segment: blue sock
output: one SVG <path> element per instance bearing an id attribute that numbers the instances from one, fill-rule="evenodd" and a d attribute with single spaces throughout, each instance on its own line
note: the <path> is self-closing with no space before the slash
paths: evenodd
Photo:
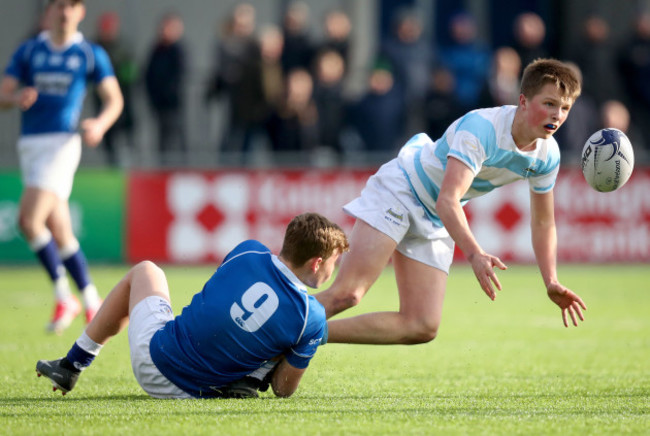
<path id="1" fill-rule="evenodd" d="M 84 350 L 75 342 L 71 349 L 69 351 L 66 356 L 67 361 L 77 370 L 81 371 L 90 365 L 96 356 Z"/>
<path id="2" fill-rule="evenodd" d="M 53 239 L 50 239 L 45 245 L 35 251 L 38 258 L 48 273 L 53 282 L 55 281 L 64 274 L 64 270 L 59 253 L 58 249 Z"/>
<path id="3" fill-rule="evenodd" d="M 86 259 L 81 249 L 77 249 L 73 254 L 64 258 L 63 263 L 70 274 L 70 275 L 76 284 L 79 291 L 83 291 L 86 286 L 91 283 L 91 282 Z"/>

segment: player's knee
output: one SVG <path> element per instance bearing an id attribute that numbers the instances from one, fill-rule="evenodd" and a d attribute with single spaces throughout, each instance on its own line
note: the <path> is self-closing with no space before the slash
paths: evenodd
<path id="1" fill-rule="evenodd" d="M 425 320 L 418 320 L 410 323 L 404 342 L 406 344 L 420 344 L 430 342 L 436 338 L 438 331 L 438 323 Z"/>
<path id="2" fill-rule="evenodd" d="M 133 271 L 135 272 L 149 274 L 157 274 L 162 271 L 160 267 L 158 267 L 153 261 L 145 260 L 140 262 L 133 267 Z"/>
<path id="3" fill-rule="evenodd" d="M 31 239 L 36 236 L 37 230 L 37 224 L 33 217 L 26 214 L 20 213 L 18 219 L 18 225 L 20 229 L 23 234 L 27 239 Z"/>
<path id="4" fill-rule="evenodd" d="M 352 291 L 344 293 L 336 297 L 334 304 L 338 311 L 342 311 L 355 306 L 360 303 L 364 293 L 357 290 Z"/>

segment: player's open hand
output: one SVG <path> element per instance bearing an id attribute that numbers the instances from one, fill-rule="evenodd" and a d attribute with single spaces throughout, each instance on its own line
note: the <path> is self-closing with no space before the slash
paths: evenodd
<path id="1" fill-rule="evenodd" d="M 561 309 L 563 322 L 566 328 L 568 325 L 568 316 L 570 316 L 574 326 L 578 326 L 577 318 L 584 322 L 584 317 L 582 311 L 587 309 L 585 304 L 579 296 L 559 283 L 550 283 L 547 288 L 547 293 L 550 299 L 558 305 Z"/>
<path id="2" fill-rule="evenodd" d="M 19 110 L 25 111 L 32 107 L 32 106 L 36 101 L 38 97 L 38 91 L 33 87 L 26 87 L 21 89 L 18 93 L 16 97 L 16 105 L 21 109 Z"/>
<path id="3" fill-rule="evenodd" d="M 496 296 L 495 286 L 500 291 L 502 288 L 495 271 L 494 272 L 494 267 L 504 270 L 508 268 L 498 257 L 490 255 L 486 253 L 478 253 L 469 257 L 469 260 L 482 289 L 491 300 L 495 300 Z"/>
<path id="4" fill-rule="evenodd" d="M 82 131 L 82 139 L 88 146 L 92 147 L 96 147 L 101 141 L 105 132 L 105 130 L 102 124 L 98 119 L 94 118 L 89 118 L 82 121 L 80 126 Z"/>

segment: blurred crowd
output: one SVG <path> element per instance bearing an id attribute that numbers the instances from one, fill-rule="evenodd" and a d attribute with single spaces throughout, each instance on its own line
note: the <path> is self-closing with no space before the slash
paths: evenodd
<path id="1" fill-rule="evenodd" d="M 213 72 L 206 81 L 203 105 L 221 102 L 228 110 L 215 160 L 245 166 L 252 155 L 262 149 L 280 165 L 298 156 L 310 163 L 342 164 L 375 157 L 379 163 L 395 153 L 407 138 L 420 131 L 437 140 L 454 119 L 475 108 L 518 103 L 520 77 L 526 64 L 539 57 L 558 57 L 548 49 L 545 22 L 533 12 L 520 13 L 513 22 L 513 45 L 493 48 L 479 37 L 477 19 L 468 13 L 455 14 L 448 22 L 449 43 L 437 44 L 426 34 L 421 15 L 414 10 L 398 10 L 393 19 L 390 33 L 381 40 L 367 70 L 362 92 L 350 86 L 353 23 L 343 10 L 331 10 L 322 18 L 323 38 L 312 39 L 310 12 L 305 2 L 289 3 L 280 24 L 259 22 L 254 5 L 243 3 L 236 5 L 216 37 Z M 577 164 L 584 141 L 598 128 L 615 127 L 627 133 L 635 147 L 638 161 L 648 161 L 650 134 L 650 48 L 650 13 L 639 13 L 631 36 L 623 45 L 613 43 L 606 17 L 590 15 L 580 24 L 583 33 L 574 53 L 566 58 L 583 77 L 583 92 L 564 127 L 555 136 L 565 153 L 563 164 Z M 138 67 L 129 53 L 129 42 L 120 39 L 119 18 L 114 12 L 101 15 L 96 39 L 109 53 L 125 98 L 125 112 L 104 140 L 111 164 L 116 164 L 115 137 L 123 134 L 125 143 L 133 147 L 133 135 L 137 122 L 132 105 L 132 87 L 142 80 L 157 127 L 157 140 L 160 164 L 183 165 L 187 154 L 184 91 L 188 61 L 183 38 L 184 22 L 179 14 L 166 14 L 160 21 L 158 37 L 145 66 Z"/>

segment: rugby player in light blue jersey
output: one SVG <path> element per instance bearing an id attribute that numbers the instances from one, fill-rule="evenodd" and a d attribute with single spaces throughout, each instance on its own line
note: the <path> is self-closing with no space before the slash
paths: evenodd
<path id="1" fill-rule="evenodd" d="M 344 257 L 333 286 L 315 296 L 328 310 L 328 317 L 359 303 L 392 256 L 400 302 L 399 311 L 366 314 L 329 322 L 329 342 L 381 344 L 410 344 L 428 342 L 435 338 L 439 327 L 449 268 L 452 262 L 454 246 L 458 245 L 469 261 L 483 291 L 493 300 L 501 286 L 493 268 L 506 269 L 504 262 L 480 248 L 470 229 L 462 205 L 470 199 L 517 180 L 527 180 L 530 190 L 532 245 L 548 296 L 561 310 L 564 325 L 568 327 L 568 316 L 577 327 L 577 318 L 583 319 L 582 309 L 587 309 L 580 297 L 559 282 L 556 269 L 556 251 L 557 241 L 554 213 L 553 189 L 560 164 L 559 148 L 552 135 L 564 122 L 581 89 L 579 80 L 570 68 L 557 60 L 541 59 L 531 63 L 524 71 L 518 105 L 475 110 L 455 121 L 438 140 L 433 141 L 425 134 L 415 135 L 401 150 L 398 157 L 384 165 L 368 181 L 360 196 L 343 208 L 357 219 L 350 236 L 351 250 Z"/>
<path id="2" fill-rule="evenodd" d="M 73 388 L 81 371 L 89 365 L 105 343 L 129 323 L 128 333 L 133 371 L 138 382 L 149 395 L 156 398 L 258 397 L 257 389 L 270 383 L 276 396 L 288 397 L 296 390 L 301 378 L 318 347 L 327 341 L 326 310 L 315 298 L 307 293 L 307 286 L 317 288 L 331 277 L 340 254 L 348 249 L 348 240 L 340 227 L 318 214 L 308 213 L 295 217 L 287 227 L 281 252 L 276 257 L 262 243 L 252 240 L 243 242 L 228 254 L 221 265 L 178 317 L 173 316 L 167 282 L 163 271 L 151 262 L 145 261 L 132 268 L 107 297 L 96 316 L 65 357 L 57 360 L 39 360 L 36 372 L 49 378 L 56 389 L 61 389 L 64 394 Z"/>
<path id="3" fill-rule="evenodd" d="M 24 188 L 20 199 L 19 225 L 31 248 L 37 256 L 54 284 L 55 306 L 48 330 L 60 334 L 82 310 L 78 300 L 70 291 L 66 275 L 66 268 L 82 295 L 87 323 L 91 321 L 102 302 L 90 278 L 85 257 L 73 232 L 68 201 L 81 153 L 81 139 L 90 147 L 97 146 L 108 128 L 116 121 L 123 107 L 122 95 L 106 52 L 98 46 L 90 43 L 78 32 L 78 26 L 85 14 L 83 0 L 50 0 L 47 6 L 46 23 L 48 30 L 22 44 L 12 56 L 0 85 L 0 108 L 19 107 L 22 112 L 22 125 L 18 148 Z M 78 134 L 79 120 L 88 81 L 95 83 L 102 102 L 102 109 L 96 118 L 85 119 L 81 123 L 82 134 Z"/>

